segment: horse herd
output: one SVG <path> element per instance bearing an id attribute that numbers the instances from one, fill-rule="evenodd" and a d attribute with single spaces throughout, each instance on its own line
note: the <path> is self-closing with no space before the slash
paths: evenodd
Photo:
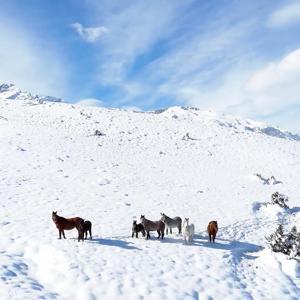
<path id="1" fill-rule="evenodd" d="M 145 235 L 147 240 L 150 239 L 150 231 L 157 231 L 158 235 L 158 240 L 159 238 L 163 239 L 165 230 L 167 235 L 170 230 L 171 235 L 173 227 L 178 229 L 178 234 L 182 234 L 184 238 L 185 243 L 192 243 L 194 234 L 195 228 L 194 224 L 189 224 L 189 218 L 185 218 L 182 224 L 182 219 L 178 216 L 171 218 L 161 212 L 161 218 L 157 221 L 153 221 L 146 219 L 144 215 L 141 215 L 139 224 L 135 219 L 132 225 L 132 236 L 137 238 L 140 231 L 145 238 Z M 62 235 L 65 240 L 64 230 L 71 230 L 76 228 L 78 232 L 78 241 L 87 239 L 88 232 L 91 240 L 92 238 L 92 223 L 79 217 L 70 218 L 66 218 L 57 215 L 57 211 L 52 211 L 52 219 L 56 226 L 59 232 L 59 238 L 60 240 Z M 218 229 L 218 225 L 217 221 L 210 221 L 207 227 L 207 231 L 209 236 L 209 241 L 214 243 Z"/>

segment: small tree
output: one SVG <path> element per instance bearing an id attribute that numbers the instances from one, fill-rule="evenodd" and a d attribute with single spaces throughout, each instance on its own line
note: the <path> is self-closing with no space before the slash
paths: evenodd
<path id="1" fill-rule="evenodd" d="M 285 254 L 288 254 L 285 245 L 285 237 L 282 224 L 279 224 L 275 232 L 276 233 L 271 234 L 267 239 L 272 250 L 272 251 L 277 252 L 281 252 Z"/>
<path id="2" fill-rule="evenodd" d="M 285 240 L 285 247 L 287 250 L 288 254 L 290 254 L 292 250 L 292 249 L 295 244 L 297 237 L 297 230 L 296 226 L 293 226 L 290 232 L 286 235 Z"/>
<path id="3" fill-rule="evenodd" d="M 272 194 L 271 198 L 271 202 L 272 204 L 276 204 L 283 208 L 289 208 L 287 204 L 286 204 L 288 201 L 288 197 L 284 195 L 277 192 L 276 192 Z"/>
<path id="4" fill-rule="evenodd" d="M 291 252 L 290 254 L 290 258 L 297 258 L 295 257 L 300 256 L 300 233 L 297 233 L 297 235 L 293 245 L 292 246 Z"/>
<path id="5" fill-rule="evenodd" d="M 300 233 L 297 232 L 297 230 L 296 225 L 292 227 L 291 231 L 286 234 L 284 232 L 283 226 L 281 223 L 277 228 L 275 232 L 268 237 L 267 238 L 268 244 L 269 242 L 270 247 L 273 252 L 279 252 L 289 256 L 291 258 L 297 259 L 298 256 L 300 256 Z"/>

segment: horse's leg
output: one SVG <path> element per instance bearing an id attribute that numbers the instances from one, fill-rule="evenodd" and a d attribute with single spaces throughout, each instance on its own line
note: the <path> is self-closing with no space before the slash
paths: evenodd
<path id="1" fill-rule="evenodd" d="M 62 232 L 64 239 L 66 239 L 65 234 L 63 229 Z"/>
<path id="2" fill-rule="evenodd" d="M 161 232 L 162 240 L 164 237 L 164 230 L 162 230 Z"/>
<path id="3" fill-rule="evenodd" d="M 62 232 L 59 228 L 59 239 L 61 239 L 61 236 Z"/>
<path id="4" fill-rule="evenodd" d="M 209 240 L 211 244 L 211 234 L 209 234 Z"/>
<path id="5" fill-rule="evenodd" d="M 215 243 L 215 239 L 216 235 L 214 233 L 213 238 L 213 243 Z"/>
<path id="6" fill-rule="evenodd" d="M 132 231 L 132 239 L 134 236 L 134 231 Z"/>
<path id="7" fill-rule="evenodd" d="M 166 233 L 168 236 L 168 227 L 166 227 Z"/>
<path id="8" fill-rule="evenodd" d="M 170 234 L 172 234 L 172 227 L 170 227 Z"/>
<path id="9" fill-rule="evenodd" d="M 178 228 L 179 232 L 180 235 L 181 233 L 181 223 L 180 223 Z"/>
<path id="10" fill-rule="evenodd" d="M 158 229 L 157 231 L 158 235 L 157 239 L 161 238 L 160 237 L 160 230 Z"/>
<path id="11" fill-rule="evenodd" d="M 138 238 L 138 232 L 136 232 L 136 238 Z"/>
<path id="12" fill-rule="evenodd" d="M 81 227 L 77 225 L 76 228 L 78 232 L 78 242 L 80 242 L 80 240 L 84 241 L 84 231 L 80 228 Z"/>
<path id="13" fill-rule="evenodd" d="M 146 240 L 148 240 L 150 238 L 150 234 L 148 230 L 146 236 Z"/>
<path id="14" fill-rule="evenodd" d="M 80 229 L 78 232 L 78 242 L 80 242 L 80 240 L 84 241 L 84 231 L 83 233 Z"/>

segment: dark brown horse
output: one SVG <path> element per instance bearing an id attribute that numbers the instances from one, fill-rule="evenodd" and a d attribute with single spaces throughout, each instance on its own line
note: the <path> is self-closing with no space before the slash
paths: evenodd
<path id="1" fill-rule="evenodd" d="M 92 239 L 92 223 L 90 221 L 86 220 L 85 220 L 83 224 L 83 228 L 85 236 L 85 239 L 87 239 L 88 233 L 89 231 L 90 239 Z"/>
<path id="2" fill-rule="evenodd" d="M 56 226 L 59 231 L 59 239 L 61 239 L 61 235 L 63 235 L 64 239 L 66 239 L 64 232 L 64 230 L 71 230 L 75 228 L 77 229 L 78 233 L 78 241 L 83 240 L 84 240 L 84 221 L 83 219 L 79 217 L 69 218 L 67 219 L 63 217 L 57 215 L 57 210 L 55 213 L 53 210 L 52 215 L 52 219 Z"/>
<path id="3" fill-rule="evenodd" d="M 143 236 L 144 238 L 146 234 L 145 235 L 145 230 L 143 224 L 139 223 L 138 225 L 136 220 L 134 220 L 132 226 L 132 238 L 133 238 L 135 234 L 136 238 L 138 238 L 138 233 L 141 232 Z"/>
<path id="4" fill-rule="evenodd" d="M 207 230 L 209 237 L 210 242 L 214 241 L 213 242 L 213 243 L 215 242 L 215 238 L 218 230 L 218 225 L 217 221 L 210 221 L 207 227 Z"/>

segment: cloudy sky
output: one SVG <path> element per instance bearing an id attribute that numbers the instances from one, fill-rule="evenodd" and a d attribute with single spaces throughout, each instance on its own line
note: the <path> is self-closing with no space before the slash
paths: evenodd
<path id="1" fill-rule="evenodd" d="M 300 133 L 300 0 L 184 0 L 145 0 L 141 1 L 127 0 L 112 1 L 108 0 L 53 0 L 49 1 L 31 0 L 24 1 L 10 0 L 0 0 L 0 82 L 12 82 L 23 89 L 38 93 L 61 97 L 67 101 L 112 107 L 134 107 L 144 110 L 154 109 L 174 105 L 194 106 L 260 120 Z"/>

